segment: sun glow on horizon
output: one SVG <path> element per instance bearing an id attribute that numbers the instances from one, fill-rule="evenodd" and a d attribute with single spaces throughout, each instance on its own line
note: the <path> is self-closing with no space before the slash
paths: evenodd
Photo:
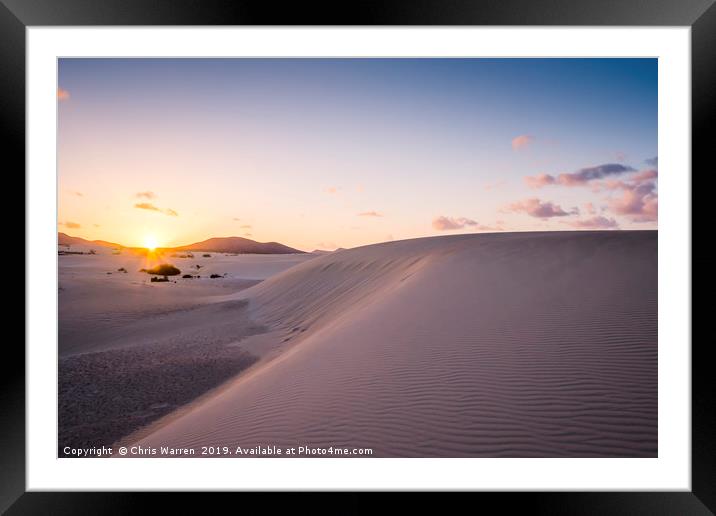
<path id="1" fill-rule="evenodd" d="M 146 247 L 150 252 L 154 252 L 158 246 L 158 242 L 155 236 L 153 235 L 146 235 L 144 239 L 144 247 Z"/>

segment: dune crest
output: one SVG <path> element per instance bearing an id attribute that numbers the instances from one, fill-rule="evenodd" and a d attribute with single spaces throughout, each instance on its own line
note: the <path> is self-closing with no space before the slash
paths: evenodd
<path id="1" fill-rule="evenodd" d="M 250 301 L 251 316 L 293 344 L 287 352 L 142 438 L 138 444 L 153 446 L 199 447 L 206 444 L 249 447 L 258 445 L 371 447 L 375 456 L 461 457 L 466 456 L 629 456 L 650 457 L 657 456 L 657 232 L 651 231 L 593 232 L 568 232 L 461 235 L 400 241 L 346 250 L 304 262 L 234 296 Z"/>

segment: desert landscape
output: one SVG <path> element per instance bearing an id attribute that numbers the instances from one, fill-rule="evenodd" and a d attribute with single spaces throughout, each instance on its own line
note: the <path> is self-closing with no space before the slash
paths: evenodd
<path id="1" fill-rule="evenodd" d="M 72 441 L 77 446 L 108 446 L 115 443 L 195 449 L 209 442 L 214 446 L 358 446 L 372 449 L 377 457 L 542 457 L 657 456 L 657 233 L 653 231 L 584 231 L 461 235 L 405 240 L 325 253 L 242 255 L 213 254 L 210 258 L 174 258 L 181 270 L 199 263 L 203 277 L 152 284 L 140 270 L 144 257 L 99 248 L 96 255 L 59 256 L 60 268 L 60 442 Z"/>
<path id="2" fill-rule="evenodd" d="M 657 58 L 59 58 L 57 70 L 57 221 L 58 286 L 58 457 L 309 457 L 313 458 L 590 457 L 658 457 L 658 74 Z"/>

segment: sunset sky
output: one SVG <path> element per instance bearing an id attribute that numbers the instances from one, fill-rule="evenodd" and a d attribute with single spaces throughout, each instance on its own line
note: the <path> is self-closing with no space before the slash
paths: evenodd
<path id="1" fill-rule="evenodd" d="M 350 247 L 390 240 L 466 232 L 589 229 L 655 229 L 657 225 L 657 59 L 75 59 L 59 59 L 58 98 L 59 231 L 90 239 L 103 239 L 130 246 L 143 245 L 150 234 L 163 246 L 186 244 L 216 236 L 243 236 L 260 241 L 276 241 L 304 250 Z"/>

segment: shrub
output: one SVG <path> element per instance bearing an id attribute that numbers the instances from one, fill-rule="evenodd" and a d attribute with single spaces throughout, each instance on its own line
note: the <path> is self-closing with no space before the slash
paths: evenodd
<path id="1" fill-rule="evenodd" d="M 164 278 L 154 277 L 152 277 L 150 281 L 153 282 L 167 282 L 169 281 L 167 277 L 165 276 Z"/>
<path id="2" fill-rule="evenodd" d="M 193 278 L 193 276 L 189 274 L 186 274 L 181 277 L 187 279 Z"/>
<path id="3" fill-rule="evenodd" d="M 211 273 L 210 278 L 221 278 L 222 276 L 223 275 L 216 274 L 212 274 Z"/>
<path id="4" fill-rule="evenodd" d="M 210 254 L 203 254 L 202 256 L 206 258 L 209 258 L 213 256 Z"/>
<path id="5" fill-rule="evenodd" d="M 172 276 L 177 275 L 181 273 L 180 269 L 179 269 L 174 266 L 170 264 L 161 264 L 145 271 L 149 274 L 153 274 L 163 276 Z"/>

